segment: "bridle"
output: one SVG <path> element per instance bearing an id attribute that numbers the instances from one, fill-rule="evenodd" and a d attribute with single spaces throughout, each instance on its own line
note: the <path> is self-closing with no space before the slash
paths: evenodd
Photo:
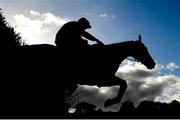
<path id="1" fill-rule="evenodd" d="M 140 61 L 135 59 L 129 58 L 127 57 L 126 59 L 136 62 L 140 62 Z M 142 38 L 140 34 L 138 36 L 140 43 L 142 40 Z"/>

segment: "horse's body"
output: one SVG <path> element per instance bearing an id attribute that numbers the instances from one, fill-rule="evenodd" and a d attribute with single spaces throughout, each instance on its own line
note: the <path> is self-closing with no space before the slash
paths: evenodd
<path id="1" fill-rule="evenodd" d="M 120 102 L 121 99 L 127 87 L 127 84 L 125 80 L 116 77 L 115 74 L 121 63 L 125 59 L 130 56 L 135 58 L 137 60 L 144 64 L 147 68 L 151 69 L 155 67 L 155 63 L 149 54 L 146 47 L 145 47 L 143 43 L 139 40 L 140 41 L 130 41 L 107 45 L 102 46 L 102 45 L 99 46 L 97 45 L 84 48 L 76 49 L 78 48 L 64 49 L 58 48 L 54 46 L 48 45 L 41 45 L 29 46 L 29 48 L 33 48 L 42 51 L 44 54 L 43 47 L 47 50 L 49 50 L 45 48 L 51 48 L 51 52 L 50 53 L 54 54 L 54 61 L 57 68 L 57 72 L 59 72 L 58 76 L 56 77 L 61 78 L 61 81 L 66 89 L 64 90 L 69 90 L 70 95 L 76 88 L 77 84 L 96 85 L 100 87 L 105 86 L 121 85 L 120 86 L 120 87 L 117 97 L 111 100 L 109 100 L 105 103 L 105 107 L 112 105 L 112 104 Z"/>

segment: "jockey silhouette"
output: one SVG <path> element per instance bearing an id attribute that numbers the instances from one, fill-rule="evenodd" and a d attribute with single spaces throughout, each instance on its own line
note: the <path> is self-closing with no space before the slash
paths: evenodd
<path id="1" fill-rule="evenodd" d="M 96 43 L 102 45 L 104 44 L 89 33 L 84 30 L 92 28 L 91 27 L 91 26 L 89 22 L 86 18 L 82 17 L 84 18 L 81 18 L 77 21 L 72 21 L 67 23 L 61 27 L 61 28 L 56 35 L 55 43 L 57 47 L 70 48 L 76 47 L 74 48 L 82 47 L 87 46 L 85 47 L 89 46 L 88 41 L 87 40 L 96 41 L 94 42 L 98 42 Z M 86 38 L 84 39 L 82 38 Z M 86 39 L 87 39 L 86 41 L 85 39 Z"/>

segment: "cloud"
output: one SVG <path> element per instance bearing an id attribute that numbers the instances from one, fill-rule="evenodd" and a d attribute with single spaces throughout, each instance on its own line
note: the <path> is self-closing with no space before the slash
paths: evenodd
<path id="1" fill-rule="evenodd" d="M 172 71 L 173 71 L 179 68 L 178 64 L 177 66 L 176 63 L 172 62 L 170 62 L 170 63 L 166 65 L 166 68 Z"/>
<path id="2" fill-rule="evenodd" d="M 118 70 L 116 74 L 116 76 L 117 76 L 127 81 L 128 85 L 127 91 L 125 93 L 122 102 L 128 100 L 134 102 L 137 106 L 141 101 L 146 100 L 156 101 L 165 102 L 170 102 L 175 99 L 176 100 L 180 101 L 180 77 L 170 74 L 163 74 L 160 72 L 164 69 L 163 65 L 158 64 L 153 70 L 148 70 L 145 66 L 141 64 L 136 62 L 132 62 L 128 60 L 125 60 L 121 65 Z M 112 98 L 116 96 L 119 88 L 119 86 L 106 87 L 99 88 L 96 86 L 90 86 L 84 85 L 86 86 L 80 86 L 76 92 L 81 93 L 81 95 L 79 95 L 79 101 L 85 101 L 95 105 L 99 108 L 103 109 L 105 111 L 118 111 L 120 107 L 120 104 L 113 105 L 108 108 L 104 108 L 104 101 L 110 98 Z"/>
<path id="3" fill-rule="evenodd" d="M 66 99 L 66 102 L 70 103 L 72 106 L 72 107 L 79 103 L 80 102 L 86 101 L 87 102 L 96 106 L 98 110 L 99 109 L 103 109 L 105 111 L 118 111 L 119 109 L 120 108 L 116 106 L 118 105 L 114 105 L 108 108 L 104 108 L 104 103 L 106 99 L 107 101 L 107 99 L 115 97 L 117 92 L 119 88 L 118 86 L 106 87 L 102 87 L 100 88 L 96 86 L 80 85 L 78 88 L 71 97 Z M 119 104 L 118 106 L 120 106 Z M 70 101 L 67 101 L 68 100 Z"/>
<path id="4" fill-rule="evenodd" d="M 100 14 L 99 17 L 102 18 L 112 18 L 112 19 L 116 17 L 114 16 L 116 15 L 112 14 L 102 13 L 104 14 Z"/>
<path id="5" fill-rule="evenodd" d="M 158 96 L 154 99 L 157 101 L 165 102 L 169 102 L 173 100 L 177 100 L 180 101 L 180 77 L 178 77 L 174 75 L 164 75 L 166 76 L 161 76 L 157 77 L 157 81 L 158 80 L 162 81 L 163 85 L 162 85 L 164 88 L 161 94 L 161 96 Z"/>
<path id="6" fill-rule="evenodd" d="M 128 88 L 125 95 L 124 96 L 124 100 L 129 100 L 134 102 L 137 104 L 142 101 L 145 100 L 150 100 L 155 101 L 153 100 L 164 102 L 169 102 L 176 98 L 178 98 L 177 95 L 180 94 L 180 92 L 178 92 L 180 87 L 180 78 L 174 75 L 161 75 L 159 74 L 162 69 L 161 65 L 157 65 L 155 69 L 151 70 L 147 70 L 144 66 L 138 63 L 134 63 L 132 64 L 125 64 L 120 67 L 117 73 L 117 76 L 126 80 L 127 80 L 128 84 Z M 175 100 L 179 100 L 180 102 L 180 98 Z M 170 90 L 172 94 L 170 94 Z M 167 98 L 163 97 L 166 96 Z"/>
<path id="7" fill-rule="evenodd" d="M 104 14 L 100 14 L 100 17 L 103 18 L 107 18 L 108 16 L 106 13 Z"/>
<path id="8" fill-rule="evenodd" d="M 42 14 L 36 11 L 32 10 L 28 12 L 30 13 L 26 15 L 22 14 L 17 14 L 13 16 L 14 21 L 13 22 L 12 24 L 15 26 L 16 31 L 20 33 L 23 38 L 27 43 L 28 44 L 36 44 L 45 43 L 54 44 L 55 36 L 59 28 L 64 24 L 69 21 L 69 19 L 60 17 L 55 15 L 51 13 L 42 13 Z"/>

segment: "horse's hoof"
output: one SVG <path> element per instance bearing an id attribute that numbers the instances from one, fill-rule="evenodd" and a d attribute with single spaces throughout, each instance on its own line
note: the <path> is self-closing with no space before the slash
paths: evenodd
<path id="1" fill-rule="evenodd" d="M 112 105 L 112 101 L 113 100 L 109 99 L 105 101 L 104 106 L 106 108 Z"/>

